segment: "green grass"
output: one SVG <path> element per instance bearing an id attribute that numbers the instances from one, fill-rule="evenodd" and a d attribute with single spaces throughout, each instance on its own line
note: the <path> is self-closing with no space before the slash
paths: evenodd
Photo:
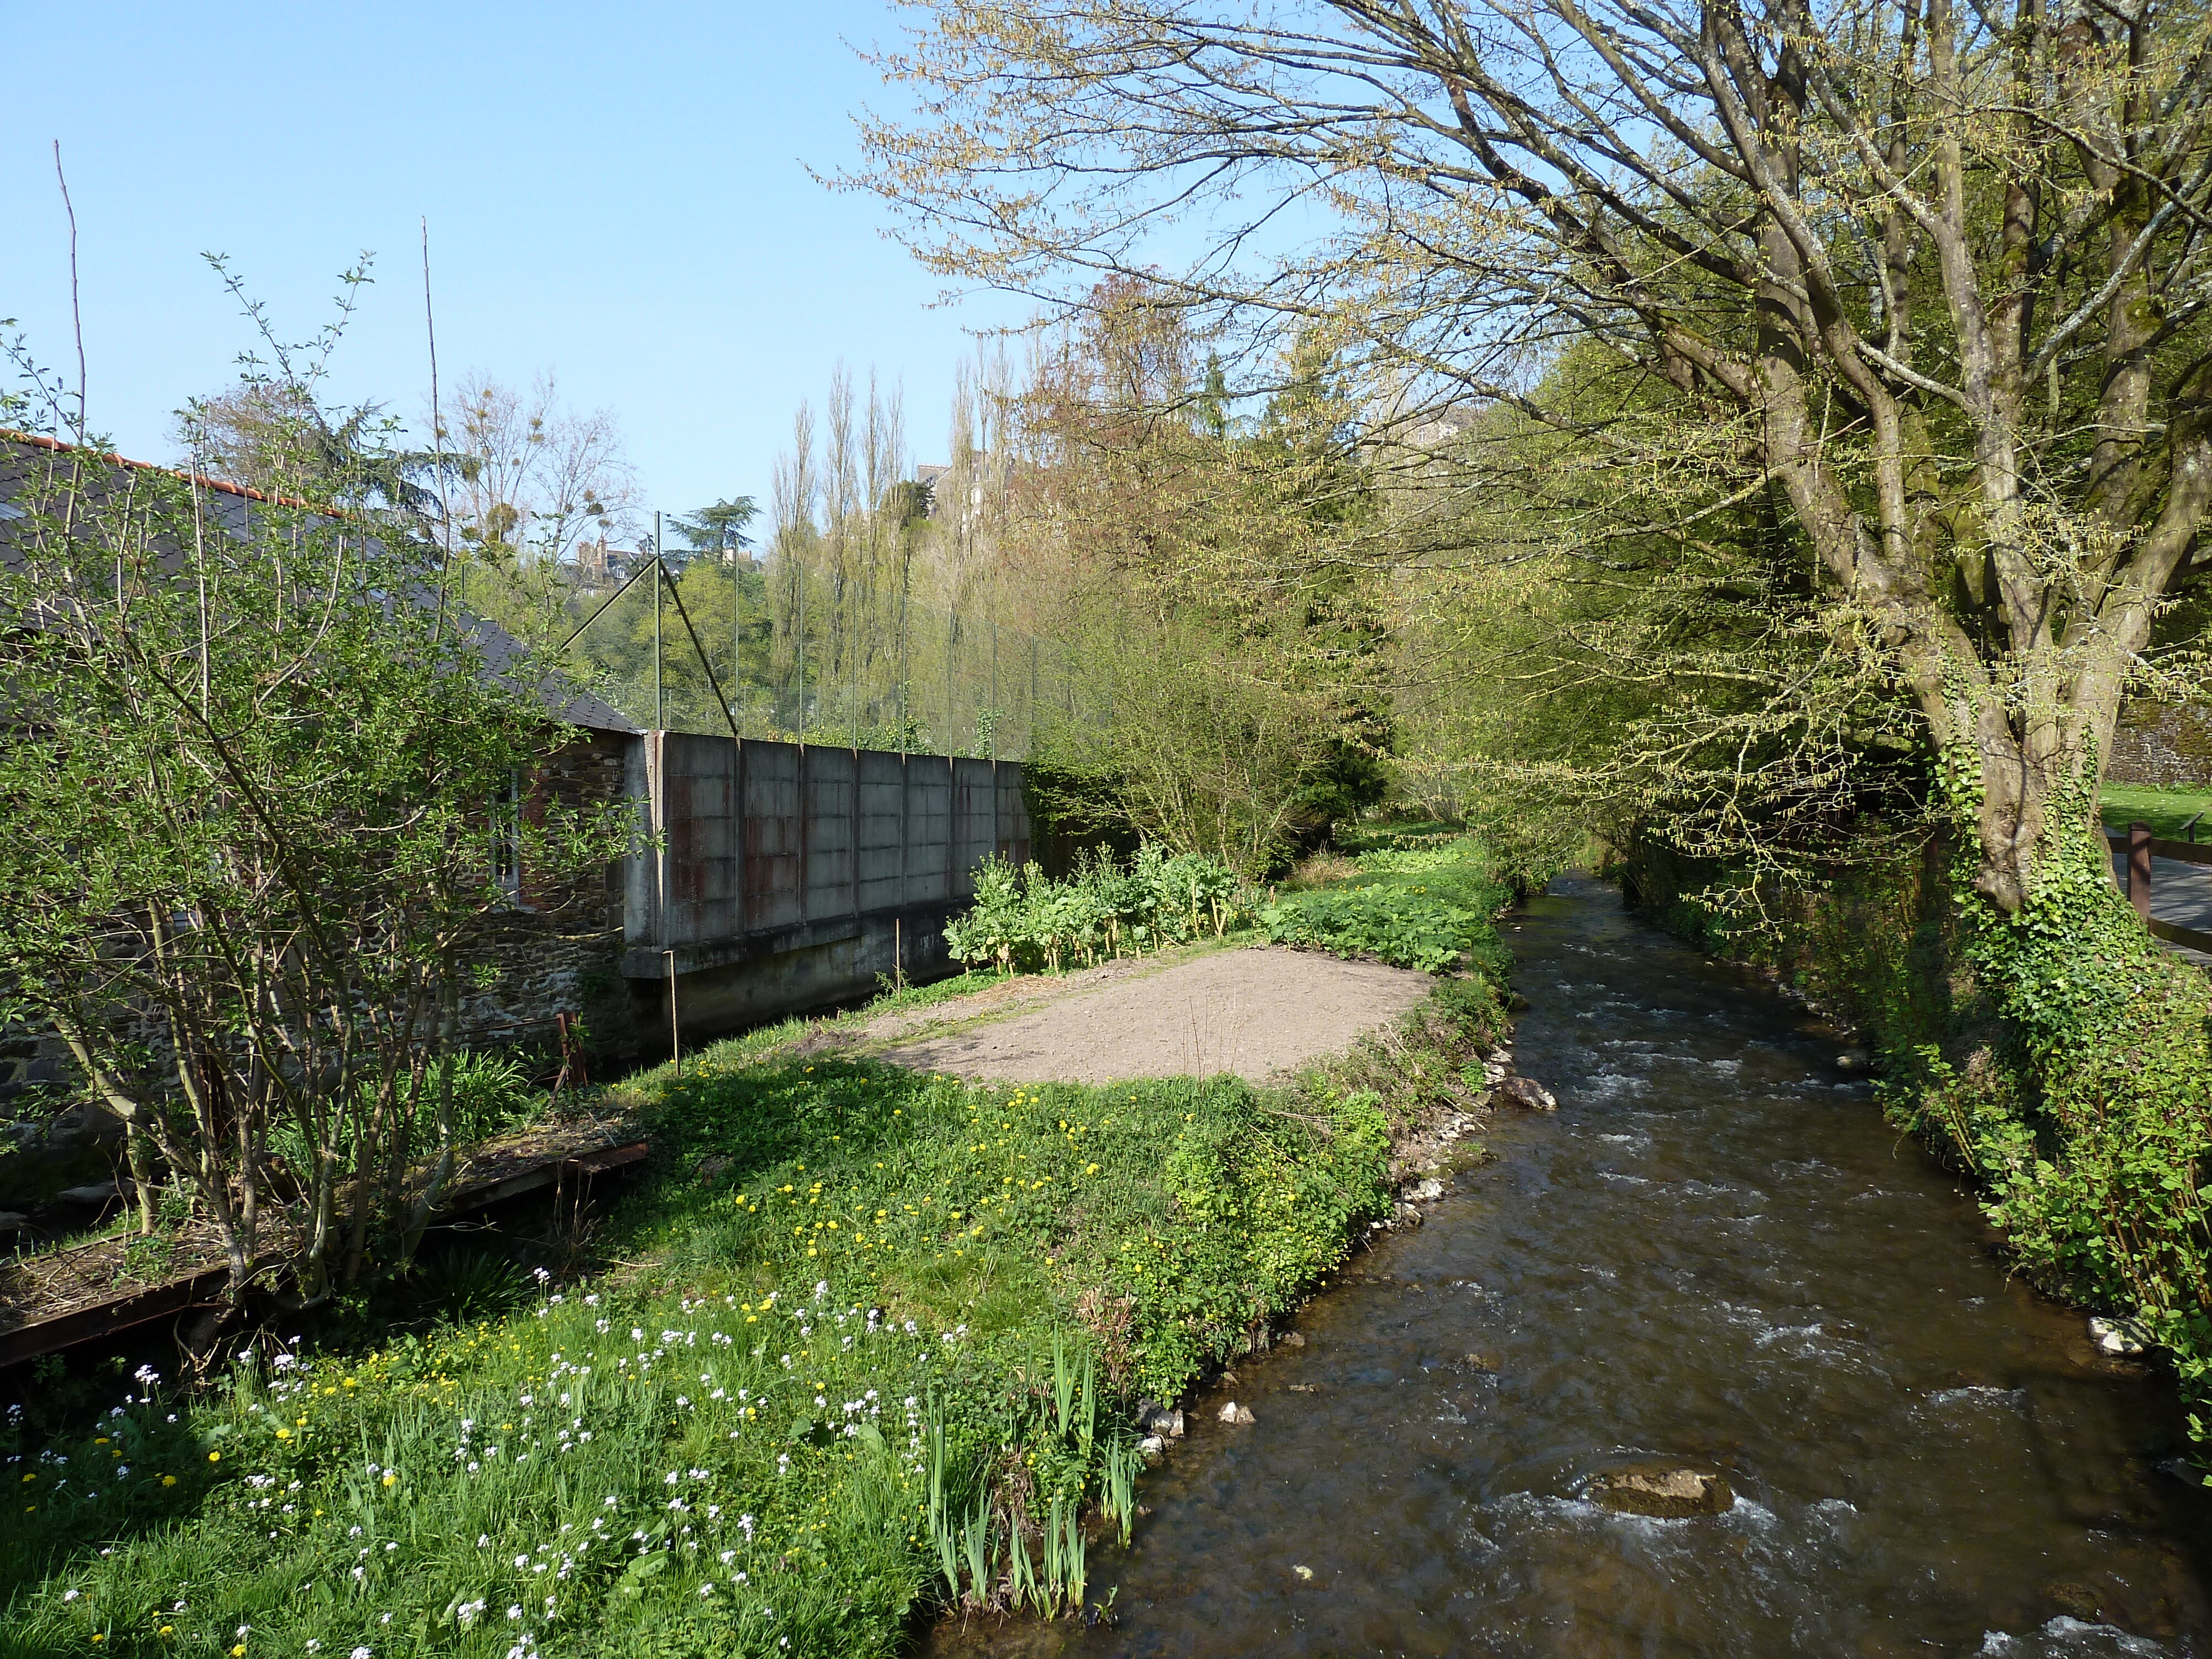
<path id="1" fill-rule="evenodd" d="M 1297 1305 L 1386 1203 L 1387 1150 L 1401 1121 L 1455 1095 L 1463 1061 L 1498 1030 L 1498 986 L 1483 977 L 1447 981 L 1397 1048 L 1335 1064 L 1288 1094 L 1221 1079 L 1097 1086 L 973 1087 L 866 1060 L 795 1052 L 792 1024 L 702 1052 L 678 1079 L 664 1066 L 616 1091 L 653 1133 L 654 1164 L 600 1241 L 615 1267 L 589 1283 L 538 1285 L 523 1310 L 275 1365 L 265 1356 L 192 1398 L 143 1379 L 93 1427 L 36 1441 L 19 1413 L 0 1426 L 0 1654 L 484 1656 L 522 1654 L 877 1655 L 894 1651 L 921 1607 L 969 1600 L 1054 1607 L 1103 1599 L 1113 1559 L 1074 1528 L 1079 1512 L 1125 1528 L 1135 1465 L 1130 1407 L 1140 1394 L 1170 1400 Z M 1376 872 L 1373 883 L 1424 884 L 1434 873 Z M 466 1273 L 438 1294 L 465 1307 Z"/>
<path id="2" fill-rule="evenodd" d="M 2197 813 L 2206 812 L 2206 820 L 2197 827 L 2197 840 L 2212 842 L 2212 789 L 2176 789 L 2123 785 L 2106 785 L 2100 799 L 2100 814 L 2108 834 L 2123 834 L 2134 821 L 2148 822 L 2155 836 L 2166 839 L 2180 836 L 2182 823 Z"/>

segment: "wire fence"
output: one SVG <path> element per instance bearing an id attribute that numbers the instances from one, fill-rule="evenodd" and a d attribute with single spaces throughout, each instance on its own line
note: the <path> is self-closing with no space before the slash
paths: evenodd
<path id="1" fill-rule="evenodd" d="M 681 568 L 647 552 L 621 583 L 581 584 L 568 603 L 575 629 L 566 648 L 575 668 L 601 696 L 641 727 L 860 748 L 1021 760 L 1048 720 L 1075 718 L 1080 700 L 1073 653 L 1062 642 L 915 597 L 904 585 L 890 590 L 757 562 L 743 555 L 696 556 Z"/>

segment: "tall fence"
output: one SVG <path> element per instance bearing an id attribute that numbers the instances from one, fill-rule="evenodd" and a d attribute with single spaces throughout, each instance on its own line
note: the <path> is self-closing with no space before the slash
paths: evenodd
<path id="1" fill-rule="evenodd" d="M 742 558 L 702 556 L 679 570 L 647 559 L 623 582 L 580 590 L 569 603 L 578 627 L 568 648 L 577 667 L 605 697 L 640 727 L 864 749 L 1006 759 L 1024 758 L 1045 720 L 1073 716 L 1079 702 L 1073 653 L 1061 642 L 1001 623 L 988 614 L 939 606 L 909 596 L 867 601 L 801 572 L 784 572 Z"/>
<path id="2" fill-rule="evenodd" d="M 631 740 L 627 787 L 648 819 L 654 843 L 628 864 L 623 974 L 634 981 L 689 975 L 858 937 L 871 918 L 890 933 L 898 916 L 912 911 L 933 943 L 947 910 L 973 895 L 975 866 L 994 852 L 1018 863 L 1029 858 L 1030 836 L 1018 763 L 763 741 L 657 731 Z M 901 957 L 895 968 L 913 972 L 915 964 Z"/>

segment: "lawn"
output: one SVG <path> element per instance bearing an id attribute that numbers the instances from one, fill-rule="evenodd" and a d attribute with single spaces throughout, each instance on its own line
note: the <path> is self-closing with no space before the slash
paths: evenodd
<path id="1" fill-rule="evenodd" d="M 2100 814 L 2108 834 L 2124 834 L 2133 821 L 2148 823 L 2156 836 L 2171 839 L 2181 837 L 2183 823 L 2198 813 L 2209 813 L 2205 822 L 2197 826 L 2197 839 L 2212 842 L 2212 788 L 2166 788 L 2109 784 L 2103 789 L 2100 801 Z"/>
<path id="2" fill-rule="evenodd" d="M 1395 1133 L 1464 1093 L 1465 1065 L 1499 1031 L 1499 957 L 1485 924 L 1471 975 L 1444 979 L 1394 1054 L 1355 1054 L 1276 1093 L 1223 1078 L 1111 1085 L 975 1086 L 823 1050 L 787 1024 L 633 1079 L 613 1092 L 653 1137 L 652 1172 L 606 1222 L 592 1277 L 526 1281 L 518 1306 L 467 1323 L 428 1321 L 371 1345 L 263 1346 L 191 1397 L 145 1371 L 97 1418 L 41 1434 L 18 1413 L 0 1431 L 10 1500 L 0 1508 L 0 1654 L 413 1656 L 888 1654 L 926 1608 L 964 1598 L 1065 1610 L 1107 1601 L 1137 1464 L 1134 1402 L 1172 1400 L 1279 1323 L 1388 1207 L 1387 1155 Z M 1364 872 L 1376 892 L 1490 902 L 1489 881 L 1465 847 L 1451 860 Z"/>

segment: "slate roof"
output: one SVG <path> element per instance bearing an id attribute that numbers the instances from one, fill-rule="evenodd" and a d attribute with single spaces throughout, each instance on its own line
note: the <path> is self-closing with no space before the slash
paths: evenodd
<path id="1" fill-rule="evenodd" d="M 203 492 L 204 511 L 209 532 L 243 538 L 249 531 L 256 505 L 275 505 L 340 516 L 331 510 L 287 497 L 271 495 L 247 486 L 115 455 L 93 455 L 112 467 L 116 489 L 125 489 L 132 472 L 149 473 L 196 483 Z M 0 428 L 0 556 L 5 556 L 6 523 L 25 516 L 15 501 L 30 485 L 46 455 L 82 453 L 73 446 L 46 437 Z M 592 730 L 635 735 L 640 729 L 611 705 L 590 691 L 547 684 L 539 692 L 551 716 L 562 723 Z M 526 646 L 496 622 L 462 612 L 459 619 L 473 634 L 488 670 L 501 675 L 528 653 Z"/>

